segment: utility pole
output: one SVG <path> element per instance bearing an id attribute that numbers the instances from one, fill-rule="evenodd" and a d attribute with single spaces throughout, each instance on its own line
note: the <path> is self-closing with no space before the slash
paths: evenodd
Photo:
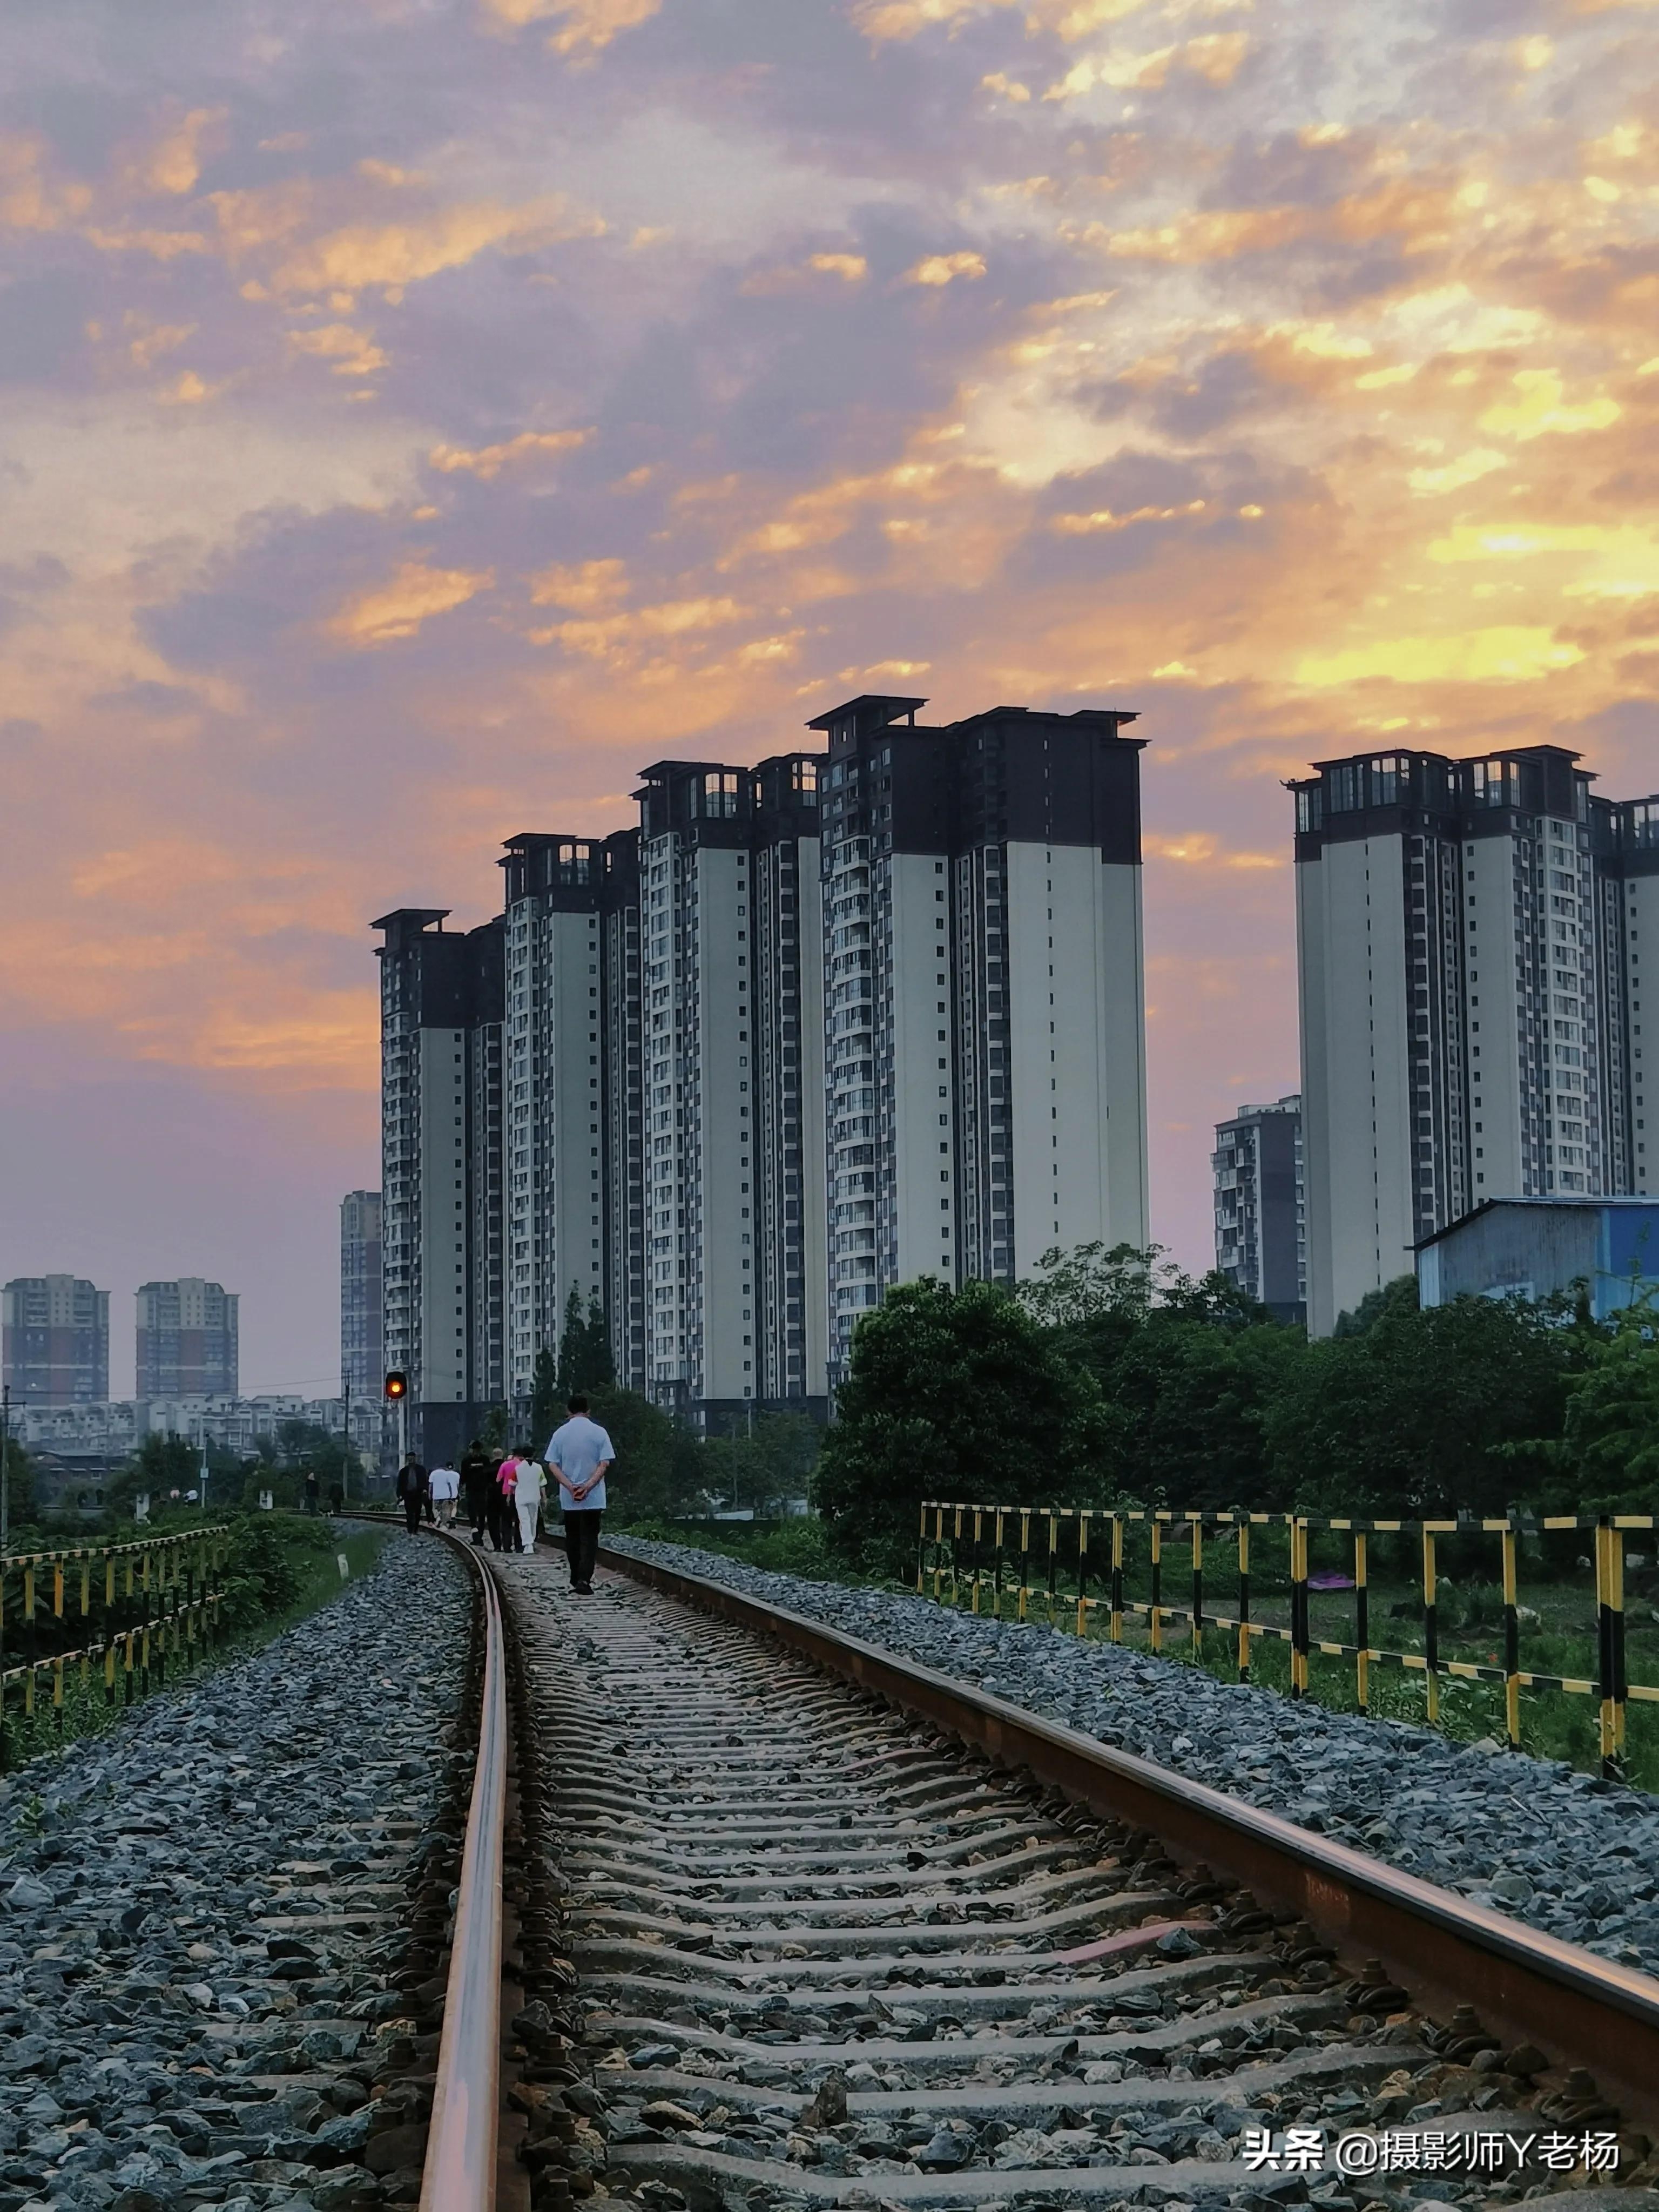
<path id="1" fill-rule="evenodd" d="M 9 1383 L 0 1384 L 0 1558 L 9 1552 Z"/>
<path id="2" fill-rule="evenodd" d="M 349 1504 L 349 1474 L 351 1453 L 350 1409 L 350 1390 L 349 1376 L 343 1375 L 343 1438 L 344 1452 L 342 1466 L 342 1504 Z"/>
<path id="3" fill-rule="evenodd" d="M 198 1498 L 202 1509 L 205 1511 L 207 1506 L 209 1476 L 208 1443 L 206 1432 L 206 1416 L 204 1412 L 198 1421 L 199 1449 Z"/>

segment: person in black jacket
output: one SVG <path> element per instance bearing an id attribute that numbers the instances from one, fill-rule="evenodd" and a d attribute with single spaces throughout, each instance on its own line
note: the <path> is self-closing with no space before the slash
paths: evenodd
<path id="1" fill-rule="evenodd" d="M 473 1545 L 482 1547 L 489 1523 L 495 1486 L 495 1462 L 479 1438 L 474 1437 L 462 1458 L 459 1469 L 464 1499 L 471 1527 Z"/>
<path id="2" fill-rule="evenodd" d="M 419 1533 L 423 1509 L 427 1500 L 428 1476 L 426 1468 L 411 1456 L 399 1471 L 397 1478 L 396 1494 L 404 1505 L 408 1534 Z"/>

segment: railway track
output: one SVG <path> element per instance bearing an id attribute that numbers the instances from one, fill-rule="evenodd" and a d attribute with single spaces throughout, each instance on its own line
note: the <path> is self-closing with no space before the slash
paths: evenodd
<path id="1" fill-rule="evenodd" d="M 572 1597 L 556 1553 L 474 1559 L 492 1587 L 481 1746 L 457 1911 L 422 2203 L 431 2212 L 513 2203 L 554 2212 L 600 2190 L 665 2212 L 738 2212 L 834 2204 L 945 2206 L 1315 2202 L 1337 2207 L 1430 2197 L 1500 2202 L 1596 2182 L 1638 2205 L 1659 2172 L 1659 1986 L 1256 1811 L 728 1588 L 611 1554 L 592 1599 Z"/>

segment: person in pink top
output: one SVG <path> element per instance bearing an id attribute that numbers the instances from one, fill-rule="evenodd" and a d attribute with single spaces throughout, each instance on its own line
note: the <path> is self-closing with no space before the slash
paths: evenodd
<path id="1" fill-rule="evenodd" d="M 492 1539 L 497 1549 L 516 1552 L 521 1549 L 515 1504 L 515 1495 L 519 1462 L 517 1454 L 512 1452 L 499 1464 L 495 1477 L 495 1496 L 493 1504 Z"/>

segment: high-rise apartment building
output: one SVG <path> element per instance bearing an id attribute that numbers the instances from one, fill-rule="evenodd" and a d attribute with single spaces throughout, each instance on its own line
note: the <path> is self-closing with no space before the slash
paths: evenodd
<path id="1" fill-rule="evenodd" d="M 1286 1322 L 1306 1319 L 1304 1159 L 1300 1096 L 1291 1094 L 1273 1104 L 1243 1105 L 1231 1120 L 1217 1126 L 1213 1161 L 1216 1268 L 1249 1297 Z"/>
<path id="2" fill-rule="evenodd" d="M 1138 741 L 1122 735 L 1129 714 L 1046 714 L 1006 708 L 939 729 L 915 725 L 921 700 L 863 697 L 816 720 L 830 750 L 783 753 L 750 768 L 709 761 L 663 761 L 641 772 L 640 828 L 601 839 L 526 832 L 507 841 L 500 976 L 459 989 L 458 940 L 425 908 L 385 918 L 386 1357 L 417 1372 L 425 1401 L 481 1395 L 477 1360 L 462 1376 L 464 1285 L 501 1299 L 506 1397 L 524 1407 L 538 1352 L 556 1346 L 571 1290 L 605 1305 L 620 1380 L 699 1419 L 723 1424 L 758 1406 L 825 1407 L 860 1316 L 908 1279 L 1015 1280 L 1055 1244 L 1147 1242 Z M 471 1036 L 499 1024 L 504 1083 L 498 1122 L 460 1105 Z M 463 1235 L 463 1202 L 492 1145 L 501 1195 L 501 1248 Z M 439 1373 L 427 1346 L 450 1349 L 457 1364 Z"/>
<path id="3" fill-rule="evenodd" d="M 1294 787 L 1305 1158 L 1309 1326 L 1323 1335 L 1372 1288 L 1412 1270 L 1416 1246 L 1487 1199 L 1648 1190 L 1639 979 L 1659 954 L 1659 799 L 1617 803 L 1596 798 L 1575 752 L 1543 744 L 1465 760 L 1401 751 L 1326 763 Z"/>
<path id="4" fill-rule="evenodd" d="M 499 919 L 466 933 L 445 933 L 446 909 L 401 909 L 380 918 L 382 1069 L 382 1230 L 384 1364 L 409 1374 L 411 1443 L 428 1455 L 459 1450 L 487 1407 L 505 1395 L 501 1115 L 504 1002 L 504 930 Z"/>
<path id="5" fill-rule="evenodd" d="M 3 1374 L 15 1405 L 47 1407 L 106 1403 L 108 1397 L 108 1294 L 88 1281 L 65 1273 L 11 1279 L 0 1292 L 0 1332 L 3 1335 Z"/>
<path id="6" fill-rule="evenodd" d="M 141 1401 L 209 1395 L 234 1397 L 239 1394 L 239 1294 L 227 1292 L 221 1284 L 196 1278 L 147 1283 L 137 1292 L 136 1398 Z"/>
<path id="7" fill-rule="evenodd" d="M 1040 714 L 1005 707 L 937 729 L 915 725 L 921 699 L 863 696 L 815 719 L 830 743 L 821 800 L 832 1382 L 844 1370 L 855 1324 L 895 1284 L 915 1279 L 1016 1280 L 1055 1245 L 1148 1241 L 1138 740 L 1123 737 L 1130 713 Z"/>
<path id="8" fill-rule="evenodd" d="M 606 923 L 612 908 L 636 892 L 634 832 L 605 840 L 524 833 L 507 841 L 505 870 L 504 1222 L 507 1396 L 517 1412 L 527 1409 L 538 1352 L 556 1345 L 570 1291 L 611 1310 L 611 1279 L 606 1259 L 607 1159 L 611 1147 L 628 1143 L 627 1132 L 609 1126 L 607 1105 L 627 1096 L 626 1024 L 614 1034 L 621 1063 L 607 1082 L 607 961 L 619 957 Z"/>
<path id="9" fill-rule="evenodd" d="M 385 1373 L 383 1313 L 381 1194 L 378 1191 L 359 1190 L 348 1194 L 341 1203 L 340 1313 L 342 1389 L 358 1401 L 380 1398 Z"/>
<path id="10" fill-rule="evenodd" d="M 824 1396 L 822 960 L 818 881 L 818 756 L 797 753 L 765 761 L 756 769 L 706 763 L 662 763 L 643 772 L 640 855 L 641 1038 L 643 1117 L 644 1322 L 647 1387 L 658 1399 L 720 1416 L 757 1401 L 822 1405 Z"/>

